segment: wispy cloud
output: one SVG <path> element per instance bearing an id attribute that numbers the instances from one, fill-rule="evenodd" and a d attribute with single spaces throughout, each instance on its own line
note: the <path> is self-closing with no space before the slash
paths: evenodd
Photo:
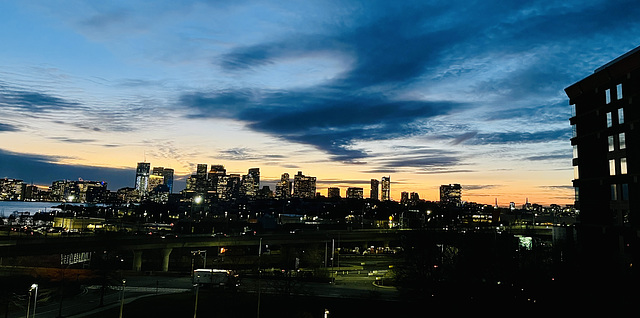
<path id="1" fill-rule="evenodd" d="M 17 126 L 9 124 L 4 123 L 0 123 L 0 132 L 13 132 L 21 130 L 17 127 Z"/>

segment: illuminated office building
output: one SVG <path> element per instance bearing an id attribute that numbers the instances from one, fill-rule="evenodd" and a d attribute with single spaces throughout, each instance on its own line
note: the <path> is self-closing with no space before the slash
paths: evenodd
<path id="1" fill-rule="evenodd" d="M 283 173 L 280 180 L 276 185 L 276 197 L 282 199 L 286 199 L 291 197 L 292 185 L 289 174 L 287 173 Z"/>
<path id="2" fill-rule="evenodd" d="M 242 189 L 245 195 L 251 197 L 256 197 L 260 189 L 260 173 L 259 168 L 250 168 L 247 175 L 242 175 Z"/>
<path id="3" fill-rule="evenodd" d="M 456 206 L 460 206 L 461 204 L 462 188 L 460 184 L 451 184 L 447 185 L 440 185 L 440 203 L 445 205 Z"/>
<path id="4" fill-rule="evenodd" d="M 346 196 L 349 199 L 362 199 L 363 197 L 363 188 L 359 187 L 350 187 L 347 189 Z"/>
<path id="5" fill-rule="evenodd" d="M 64 180 L 53 181 L 50 188 L 51 196 L 54 201 L 81 203 L 100 203 L 105 202 L 107 195 L 107 183 L 102 181 L 92 181 L 78 180 L 76 181 Z"/>
<path id="6" fill-rule="evenodd" d="M 219 189 L 221 190 L 226 187 L 227 180 L 225 179 L 226 173 L 226 168 L 222 165 L 211 165 L 210 169 L 208 173 L 208 187 L 207 192 L 213 197 L 219 197 Z M 223 186 L 219 187 L 220 184 L 224 184 Z"/>
<path id="7" fill-rule="evenodd" d="M 137 164 L 136 175 L 135 188 L 140 196 L 142 198 L 146 196 L 148 191 L 149 178 L 150 174 L 150 163 L 142 162 Z"/>
<path id="8" fill-rule="evenodd" d="M 382 177 L 381 186 L 382 193 L 381 195 L 381 199 L 382 201 L 386 201 L 391 200 L 390 191 L 391 191 L 390 188 L 391 183 L 390 180 L 390 176 L 386 176 L 388 177 Z"/>
<path id="9" fill-rule="evenodd" d="M 297 171 L 299 172 L 294 176 L 293 195 L 294 197 L 303 198 L 315 198 L 316 194 L 316 177 L 312 177 L 303 175 L 301 171 Z"/>
<path id="10" fill-rule="evenodd" d="M 640 188 L 638 181 L 640 170 L 640 104 L 640 46 L 597 69 L 590 75 L 565 89 L 572 109 L 572 116 L 570 120 L 573 130 L 572 138 L 574 175 L 573 184 L 575 191 L 575 208 L 579 211 L 578 238 L 585 251 L 593 252 L 593 260 L 604 260 L 615 254 L 615 264 L 629 268 L 634 259 L 638 258 L 637 252 L 630 253 L 638 249 L 638 239 L 640 231 Z"/>
<path id="11" fill-rule="evenodd" d="M 24 181 L 16 179 L 4 178 L 0 180 L 0 200 L 23 200 L 24 196 L 24 190 L 25 186 Z"/>

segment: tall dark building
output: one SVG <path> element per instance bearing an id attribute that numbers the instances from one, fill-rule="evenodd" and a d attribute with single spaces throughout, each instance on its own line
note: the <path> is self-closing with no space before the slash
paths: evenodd
<path id="1" fill-rule="evenodd" d="M 169 193 L 173 193 L 174 170 L 175 169 L 170 168 L 163 168 L 164 185 L 168 187 Z"/>
<path id="2" fill-rule="evenodd" d="M 336 187 L 329 187 L 327 191 L 327 197 L 330 198 L 341 198 L 340 192 L 340 188 Z"/>
<path id="3" fill-rule="evenodd" d="M 580 246 L 588 259 L 585 263 L 596 262 L 601 270 L 611 265 L 619 269 L 629 269 L 637 253 L 638 235 L 640 228 L 640 188 L 638 182 L 640 171 L 640 81 L 640 46 L 597 69 L 590 75 L 565 89 L 573 114 L 570 120 L 573 130 L 572 138 L 574 175 L 573 184 L 575 191 L 575 205 L 579 213 L 577 230 Z"/>
<path id="4" fill-rule="evenodd" d="M 379 196 L 379 181 L 376 179 L 371 179 L 371 186 L 370 195 L 370 199 L 377 200 L 378 200 Z"/>
<path id="5" fill-rule="evenodd" d="M 451 184 L 447 185 L 440 185 L 440 203 L 442 204 L 454 206 L 460 206 L 461 204 L 462 188 L 460 184 Z"/>

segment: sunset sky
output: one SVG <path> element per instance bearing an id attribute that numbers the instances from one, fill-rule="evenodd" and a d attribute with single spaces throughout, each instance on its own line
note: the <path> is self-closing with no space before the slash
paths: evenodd
<path id="1" fill-rule="evenodd" d="M 391 176 L 393 199 L 399 200 L 401 191 L 418 192 L 422 199 L 437 200 L 440 184 L 461 183 L 464 200 L 506 206 L 511 200 L 520 206 L 526 201 L 544 204 L 573 204 L 570 107 L 563 89 L 592 73 L 596 68 L 640 45 L 640 3 L 631 1 L 177 1 L 51 1 L 0 1 L 0 177 L 23 179 L 27 183 L 50 185 L 54 179 L 106 180 L 111 190 L 134 185 L 135 165 L 143 161 L 176 169 L 178 190 L 198 163 L 223 164 L 229 173 L 245 174 L 249 168 L 260 167 L 262 184 L 272 186 L 283 172 L 317 176 L 319 192 L 325 195 L 327 187 L 361 186 L 368 197 L 370 179 Z"/>

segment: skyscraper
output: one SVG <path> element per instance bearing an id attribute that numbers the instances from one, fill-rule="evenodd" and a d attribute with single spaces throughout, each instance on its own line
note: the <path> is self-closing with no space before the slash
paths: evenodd
<path id="1" fill-rule="evenodd" d="M 174 169 L 170 168 L 165 168 L 163 169 L 164 185 L 166 185 L 169 190 L 169 193 L 173 193 L 173 187 L 174 173 Z"/>
<path id="2" fill-rule="evenodd" d="M 314 198 L 316 194 L 316 177 L 312 177 L 303 175 L 301 171 L 297 171 L 299 172 L 294 176 L 293 195 L 294 197 L 303 198 Z"/>
<path id="3" fill-rule="evenodd" d="M 640 262 L 640 255 L 629 253 L 637 249 L 636 244 L 640 227 L 640 186 L 638 182 L 640 171 L 640 133 L 638 129 L 640 118 L 640 46 L 597 69 L 590 75 L 565 89 L 573 114 L 570 120 L 573 130 L 572 138 L 574 175 L 573 184 L 575 191 L 575 206 L 579 213 L 579 222 L 577 228 L 578 238 L 583 248 L 591 254 L 586 263 L 608 260 L 606 264 L 599 264 L 600 269 L 610 266 L 621 266 L 628 269 L 633 261 Z M 610 255 L 615 255 L 617 259 L 612 263 Z"/>
<path id="4" fill-rule="evenodd" d="M 371 179 L 371 183 L 370 198 L 374 200 L 378 200 L 379 196 L 379 181 L 376 179 Z"/>
<path id="5" fill-rule="evenodd" d="M 251 197 L 256 197 L 260 189 L 260 173 L 259 168 L 250 168 L 247 175 L 242 176 L 242 188 L 245 195 Z"/>
<path id="6" fill-rule="evenodd" d="M 292 185 L 290 179 L 290 177 L 288 173 L 283 173 L 280 180 L 276 186 L 276 197 L 282 199 L 286 199 L 291 197 Z"/>
<path id="7" fill-rule="evenodd" d="M 150 171 L 150 163 L 141 162 L 137 164 L 136 175 L 135 188 L 138 192 L 141 198 L 147 196 Z"/>
<path id="8" fill-rule="evenodd" d="M 388 177 L 382 177 L 382 182 L 381 180 L 382 186 L 381 184 L 382 191 L 381 201 L 386 201 L 391 200 L 390 191 L 390 176 L 386 176 Z"/>

